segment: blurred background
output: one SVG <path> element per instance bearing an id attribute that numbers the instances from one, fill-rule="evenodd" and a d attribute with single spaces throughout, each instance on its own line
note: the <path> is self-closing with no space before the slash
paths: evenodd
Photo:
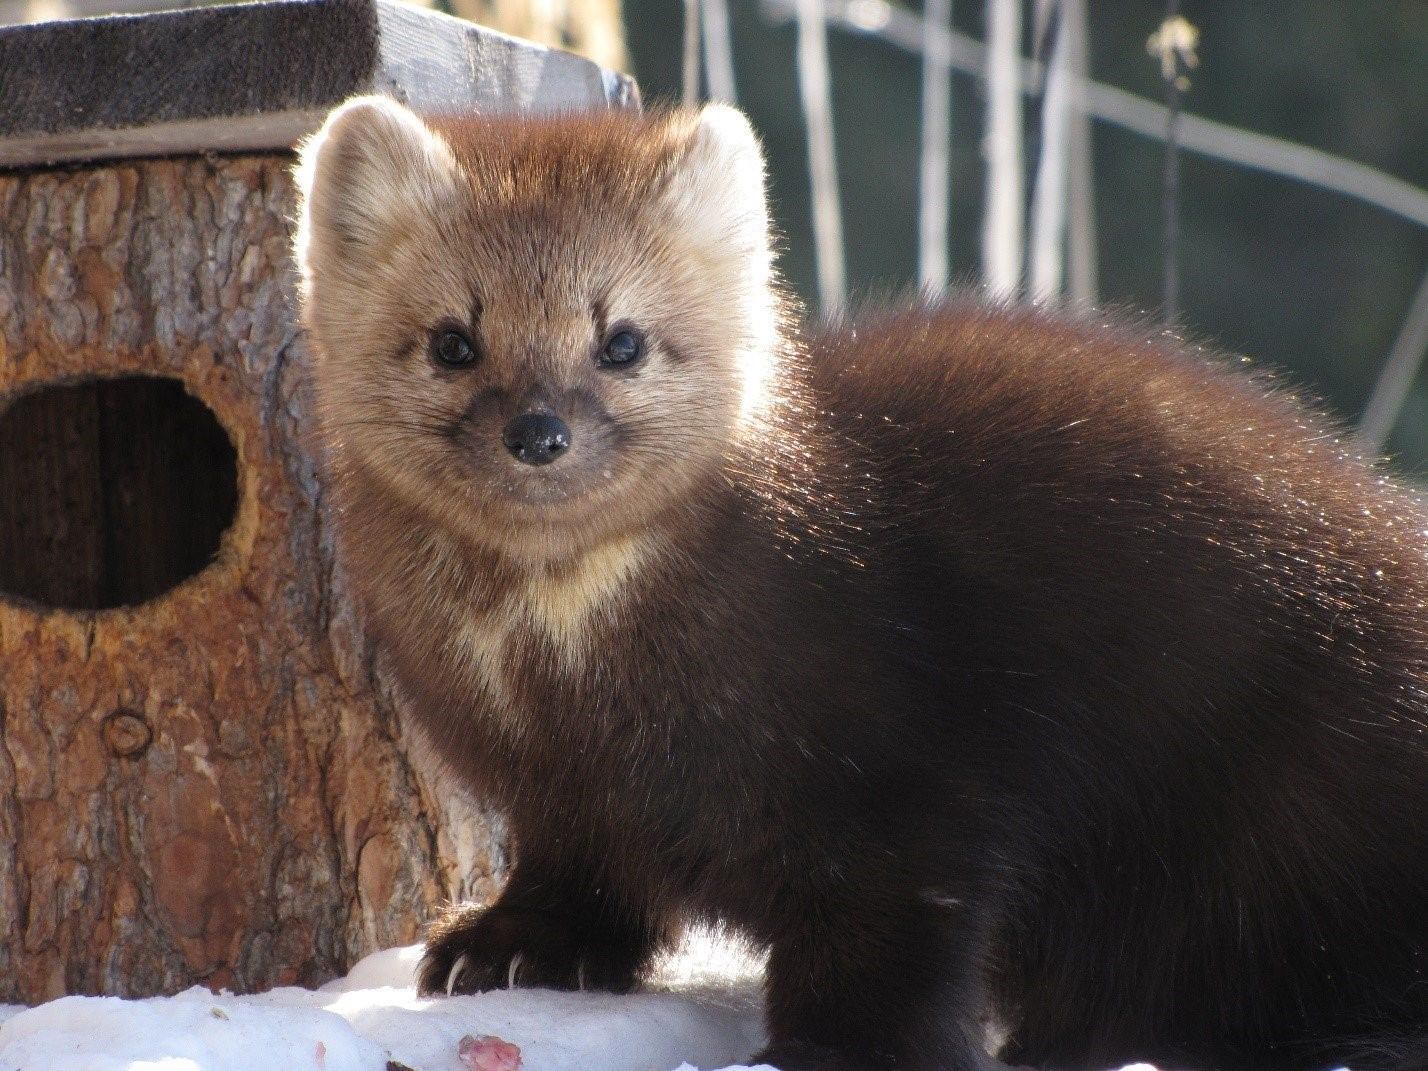
<path id="1" fill-rule="evenodd" d="M 1180 321 L 1197 338 L 1280 368 L 1350 423 L 1361 416 L 1428 267 L 1428 228 L 1343 194 L 1189 152 L 1181 153 Z M 1428 3 L 1423 0 L 1184 0 L 1180 11 L 1199 31 L 1197 63 L 1182 98 L 1185 111 L 1374 166 L 1419 188 L 1428 187 Z M 855 296 L 900 291 L 917 283 L 922 57 L 878 34 L 830 20 L 827 41 L 848 289 Z M 763 0 L 729 0 L 732 53 L 738 99 L 766 140 L 777 217 L 786 237 L 785 272 L 803 297 L 817 302 L 807 144 L 797 78 L 796 29 L 787 9 Z M 1094 118 L 1090 124 L 1097 300 L 1158 313 L 1162 303 L 1162 143 Z M 951 83 L 948 240 L 951 278 L 975 282 L 981 270 L 986 183 L 987 87 L 981 79 L 953 71 Z M 1160 64 L 1146 44 L 1166 16 L 1166 3 L 1153 0 L 1085 0 L 1088 77 L 1158 102 L 1165 98 Z M 632 68 L 647 100 L 680 94 L 682 9 L 670 0 L 626 0 L 625 23 Z M 1428 376 L 1418 374 L 1385 446 L 1405 471 L 1428 476 Z M 1040 150 L 1039 94 L 1024 97 L 1024 175 L 1029 204 Z M 951 0 L 953 27 L 985 41 L 990 5 L 982 0 Z M 1023 10 L 1022 53 L 1037 53 L 1035 4 Z M 877 5 L 862 7 L 868 24 L 879 25 Z"/>
<path id="2" fill-rule="evenodd" d="M 439 0 L 431 6 L 578 52 L 635 74 L 647 103 L 696 94 L 734 98 L 751 116 L 767 145 L 776 218 L 785 240 L 784 270 L 792 286 L 815 309 L 902 293 L 945 274 L 954 283 L 975 283 L 992 271 L 1000 289 L 1052 300 L 1073 296 L 1161 315 L 1165 299 L 1163 112 L 1167 71 L 1146 44 L 1176 7 L 1195 32 L 1169 66 L 1184 113 L 1180 125 L 1176 318 L 1190 336 L 1278 368 L 1350 424 L 1360 420 L 1397 344 L 1400 388 L 1383 387 L 1371 447 L 1381 438 L 1403 472 L 1428 478 L 1428 377 L 1421 369 L 1428 315 L 1428 0 L 1035 0 L 927 0 L 935 9 L 871 0 L 623 0 L 523 0 Z M 1007 113 L 1007 90 L 989 89 L 979 49 L 1000 16 L 1002 52 L 1070 68 L 1069 105 L 1040 66 L 1009 76 L 1022 114 Z M 0 0 L 0 22 L 180 6 L 138 0 Z M 1316 176 L 1313 183 L 1206 155 L 1206 139 L 1224 149 Z M 816 249 L 810 160 L 822 161 L 823 276 Z M 1084 113 L 1089 105 L 1120 107 L 1141 129 Z M 923 55 L 943 18 L 952 31 L 926 71 Z M 925 82 L 932 95 L 949 92 L 946 116 L 924 116 Z M 947 156 L 926 170 L 928 120 Z M 1078 92 L 1081 73 L 1092 82 L 1135 95 Z M 946 222 L 923 216 L 930 198 L 945 205 Z M 829 269 L 839 250 L 845 263 L 841 287 Z M 1069 184 L 1050 211 L 1035 201 Z M 1195 127 L 1199 116 L 1238 130 Z M 1036 282 L 1060 274 L 1053 291 Z M 685 36 L 690 13 L 700 35 Z"/>

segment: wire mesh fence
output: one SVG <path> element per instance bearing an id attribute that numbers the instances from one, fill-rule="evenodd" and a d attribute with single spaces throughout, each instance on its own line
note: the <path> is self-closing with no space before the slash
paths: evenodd
<path id="1" fill-rule="evenodd" d="M 1148 48 L 1162 65 L 1167 99 L 1159 102 L 1088 77 L 1086 0 L 1034 0 L 1028 27 L 1023 0 L 981 0 L 988 32 L 985 42 L 952 28 L 952 0 L 927 0 L 921 12 L 882 0 L 759 0 L 769 24 L 796 24 L 799 87 L 807 135 L 819 304 L 822 313 L 835 314 L 847 298 L 830 89 L 838 73 L 830 68 L 825 38 L 834 33 L 874 40 L 920 57 L 922 72 L 918 201 L 918 282 L 933 294 L 948 284 L 950 74 L 955 71 L 981 79 L 985 88 L 981 132 L 984 166 L 980 280 L 991 294 L 1085 307 L 1095 304 L 1099 292 L 1090 128 L 1095 121 L 1167 144 L 1161 260 L 1164 278 L 1161 313 L 1172 325 L 1179 319 L 1178 155 L 1187 152 L 1307 185 L 1360 202 L 1428 232 L 1428 191 L 1372 166 L 1286 139 L 1200 116 L 1180 106 L 1195 56 L 1195 30 L 1172 1 Z M 1381 451 L 1428 352 L 1428 277 L 1426 272 L 1371 393 L 1359 425 L 1360 444 L 1368 452 Z M 709 18 L 705 7 L 725 0 L 688 0 L 703 26 L 701 56 L 725 66 L 733 52 L 726 15 Z M 1033 164 L 1022 141 L 1026 117 L 1039 126 L 1039 148 Z M 732 100 L 737 90 L 726 79 L 719 95 Z"/>

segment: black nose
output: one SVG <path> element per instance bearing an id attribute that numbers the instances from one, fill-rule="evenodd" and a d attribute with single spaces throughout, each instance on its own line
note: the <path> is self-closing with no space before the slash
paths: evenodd
<path id="1" fill-rule="evenodd" d="M 520 461 L 534 465 L 543 465 L 554 461 L 570 447 L 570 432 L 568 426 L 560 419 L 551 413 L 537 412 L 524 414 L 513 419 L 506 427 L 503 434 L 503 441 L 510 452 Z"/>

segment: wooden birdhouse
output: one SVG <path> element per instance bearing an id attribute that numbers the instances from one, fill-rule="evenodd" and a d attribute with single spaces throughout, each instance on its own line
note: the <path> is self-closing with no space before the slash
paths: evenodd
<path id="1" fill-rule="evenodd" d="M 499 829 L 428 776 L 358 620 L 332 549 L 319 457 L 314 457 L 307 350 L 297 326 L 289 244 L 294 205 L 291 146 L 351 93 L 383 91 L 418 108 L 564 109 L 632 106 L 633 84 L 586 61 L 387 0 L 290 0 L 0 29 L 0 1001 L 40 1001 L 65 993 L 153 994 L 200 983 L 243 989 L 325 980 L 371 949 L 416 940 L 429 913 L 448 897 L 490 895 L 502 866 Z"/>

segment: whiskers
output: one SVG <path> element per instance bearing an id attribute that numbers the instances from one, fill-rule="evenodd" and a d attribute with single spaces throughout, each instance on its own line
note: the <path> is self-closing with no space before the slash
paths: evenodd
<path id="1" fill-rule="evenodd" d="M 449 423 L 395 418 L 358 418 L 344 420 L 339 423 L 329 425 L 329 430 L 336 433 L 355 428 L 374 428 L 388 430 L 399 430 L 421 435 L 436 435 L 449 438 L 453 426 Z"/>
<path id="2" fill-rule="evenodd" d="M 460 432 L 460 416 L 441 406 L 419 401 L 403 401 L 398 405 L 389 403 L 390 408 L 383 412 L 370 412 L 370 406 L 366 415 L 352 413 L 350 405 L 326 407 L 322 414 L 324 430 L 327 435 L 339 441 L 350 442 L 354 435 L 365 432 L 390 433 L 382 438 L 450 441 Z"/>

